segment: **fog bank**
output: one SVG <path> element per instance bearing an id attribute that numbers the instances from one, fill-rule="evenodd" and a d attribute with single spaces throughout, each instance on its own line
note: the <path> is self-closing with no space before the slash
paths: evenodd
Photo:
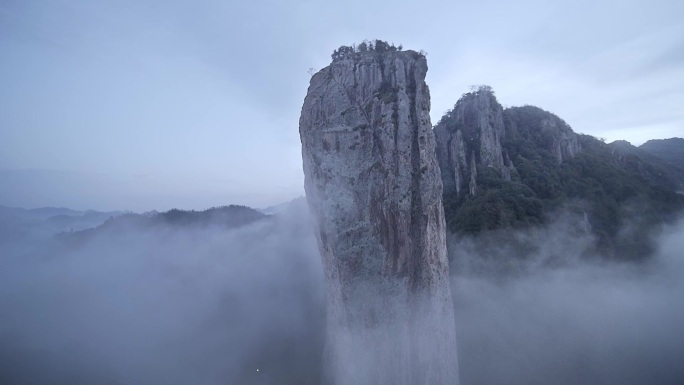
<path id="1" fill-rule="evenodd" d="M 32 244 L 0 243 L 0 384 L 320 384 L 325 322 L 323 276 L 315 240 L 305 208 L 296 205 L 288 211 L 239 228 L 160 226 L 100 229 L 87 236 L 62 239 L 31 240 Z M 656 255 L 642 263 L 606 262 L 591 256 L 591 240 L 559 221 L 545 228 L 480 239 L 451 239 L 450 245 L 461 383 L 466 385 L 487 384 L 680 384 L 684 382 L 684 301 L 684 222 L 671 227 L 658 237 Z M 512 258 L 522 250 L 524 258 Z"/>
<path id="2" fill-rule="evenodd" d="M 472 241 L 453 241 L 452 249 L 462 245 L 461 252 L 455 250 L 456 265 L 469 266 L 465 271 L 456 273 L 452 280 L 456 308 L 461 377 L 463 384 L 684 384 L 684 367 L 680 364 L 684 353 L 684 248 L 684 227 L 682 223 L 669 229 L 659 237 L 657 255 L 643 263 L 608 263 L 583 256 L 590 244 L 587 238 L 560 231 L 565 225 L 556 223 L 547 229 L 515 234 L 535 242 L 534 251 L 524 261 L 500 262 L 493 268 L 484 264 L 480 255 L 468 254 Z M 491 245 L 490 252 L 500 251 L 504 248 Z M 509 270 L 509 274 L 501 274 L 502 265 Z"/>
<path id="3" fill-rule="evenodd" d="M 318 382 L 323 324 L 323 301 L 322 276 L 314 238 L 298 213 L 258 222 L 232 231 L 221 228 L 195 228 L 164 226 L 149 228 L 113 228 L 67 242 L 46 241 L 43 250 L 30 254 L 4 249 L 0 261 L 0 384 L 201 384 L 252 383 L 313 384 Z"/>

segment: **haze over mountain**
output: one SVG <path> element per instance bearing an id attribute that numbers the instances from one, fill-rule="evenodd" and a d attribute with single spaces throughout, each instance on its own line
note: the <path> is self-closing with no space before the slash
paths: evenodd
<path id="1" fill-rule="evenodd" d="M 554 114 L 532 106 L 504 108 L 499 104 L 490 86 L 482 86 L 462 96 L 456 105 L 436 124 L 437 152 L 445 188 L 445 211 L 449 228 L 456 233 L 474 234 L 482 231 L 540 225 L 553 221 L 555 216 L 574 215 L 577 227 L 598 237 L 597 247 L 614 251 L 617 258 L 641 257 L 649 253 L 649 231 L 657 231 L 658 225 L 676 219 L 684 206 L 684 196 L 676 192 L 684 181 L 682 170 L 651 155 L 614 144 L 608 145 L 591 136 L 576 134 L 567 123 Z M 672 154 L 684 150 L 684 142 L 674 140 L 669 148 Z M 626 223 L 638 224 L 627 230 Z"/>
<path id="2" fill-rule="evenodd" d="M 627 156 L 635 156 L 642 160 L 652 164 L 664 173 L 666 177 L 671 180 L 674 188 L 680 191 L 684 190 L 684 164 L 679 159 L 677 154 L 684 151 L 684 141 L 679 138 L 673 138 L 661 141 L 650 141 L 646 143 L 654 143 L 652 150 L 645 149 L 644 145 L 637 147 L 626 141 L 616 141 L 609 144 L 612 148 Z M 670 144 L 664 148 L 660 148 L 661 142 Z"/>
<path id="3" fill-rule="evenodd" d="M 0 381 L 4 384 L 117 384 L 150 383 L 185 384 L 198 381 L 207 384 L 320 384 L 325 318 L 323 271 L 307 209 L 299 199 L 286 210 L 236 227 L 225 227 L 220 220 L 210 225 L 178 225 L 164 220 L 145 226 L 127 224 L 103 225 L 85 237 L 79 232 L 24 245 L 0 246 Z M 502 239 L 482 235 L 466 238 L 451 238 L 449 243 L 461 378 L 463 384 L 521 383 L 542 384 L 679 384 L 684 376 L 679 358 L 684 354 L 683 264 L 681 257 L 684 224 L 667 226 L 655 239 L 656 253 L 641 264 L 591 263 L 592 235 L 576 232 L 560 219 L 541 228 L 522 229 Z M 511 258 L 522 244 L 526 245 L 524 259 Z"/>
<path id="4" fill-rule="evenodd" d="M 302 109 L 300 128 L 306 193 L 325 273 L 327 320 L 323 383 L 334 385 L 376 384 L 381 385 L 459 385 L 459 380 L 453 304 L 449 281 L 449 268 L 446 245 L 446 233 L 439 166 L 435 151 L 435 140 L 429 117 L 430 95 L 425 80 L 427 61 L 423 54 L 376 40 L 353 46 L 343 46 L 334 51 L 331 64 L 313 75 Z"/>
<path id="5" fill-rule="evenodd" d="M 29 243 L 34 239 L 42 239 L 62 233 L 88 229 L 96 227 L 113 217 L 124 214 L 122 212 L 99 212 L 91 210 L 85 211 L 79 211 L 63 208 L 46 207 L 35 209 L 25 209 L 0 206 L 0 244 L 13 243 Z"/>
<path id="6" fill-rule="evenodd" d="M 95 2 L 57 0 L 45 2 L 0 1 L 0 103 L 0 205 L 30 208 L 52 206 L 97 211 L 199 209 L 230 204 L 266 207 L 303 195 L 303 178 L 297 132 L 300 104 L 306 93 L 310 68 L 317 70 L 327 65 L 330 53 L 341 44 L 379 36 L 427 51 L 431 66 L 426 78 L 432 92 L 431 121 L 437 121 L 472 84 L 490 84 L 506 106 L 537 105 L 562 117 L 577 132 L 640 145 L 649 139 L 683 136 L 684 68 L 681 61 L 684 4 L 677 0 L 633 0 L 616 7 L 613 2 L 564 0 L 545 2 L 532 0 L 504 3 L 433 0 L 419 2 L 351 1 L 311 2 L 302 0 L 249 2 L 217 1 L 102 0 Z M 395 22 L 420 18 L 419 23 Z"/>
<path id="7" fill-rule="evenodd" d="M 319 384 L 325 332 L 323 272 L 308 211 L 299 199 L 270 217 L 245 208 L 203 211 L 121 215 L 90 231 L 65 233 L 54 239 L 49 232 L 36 232 L 30 242 L 0 243 L 0 382 L 10 384 L 166 383 Z M 681 222 L 665 227 L 653 239 L 655 253 L 639 264 L 592 263 L 607 256 L 597 254 L 592 233 L 577 230 L 572 218 L 558 217 L 542 225 L 505 233 L 490 232 L 466 237 L 449 237 L 449 245 L 461 381 L 465 384 L 519 383 L 532 384 L 641 384 L 651 382 L 678 385 L 684 377 L 679 359 L 684 353 L 684 319 L 681 251 L 684 228 Z M 39 217 L 83 214 L 66 209 L 32 210 Z"/>
<path id="8" fill-rule="evenodd" d="M 638 147 L 642 150 L 654 156 L 671 165 L 684 169 L 684 138 L 670 138 L 668 139 L 653 139 L 648 141 L 640 146 Z"/>
<path id="9" fill-rule="evenodd" d="M 491 2 L 425 1 L 261 1 L 57 0 L 33 2 L 0 0 L 0 301 L 0 385 L 152 384 L 343 385 L 432 383 L 556 385 L 684 384 L 684 246 L 682 132 L 684 125 L 684 2 L 676 0 Z M 368 54 L 371 42 L 339 47 L 375 36 L 390 37 L 390 42 L 372 41 L 371 60 L 363 61 L 358 53 Z M 344 77 L 325 78 L 331 67 Z"/>

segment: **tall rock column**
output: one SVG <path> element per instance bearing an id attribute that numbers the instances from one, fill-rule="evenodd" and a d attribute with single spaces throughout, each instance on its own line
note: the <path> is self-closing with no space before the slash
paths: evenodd
<path id="1" fill-rule="evenodd" d="M 300 121 L 305 188 L 326 276 L 327 304 L 327 336 L 325 353 L 326 383 L 338 385 L 423 385 L 458 384 L 458 376 L 453 305 L 449 284 L 444 213 L 442 203 L 442 183 L 435 153 L 435 141 L 429 117 L 430 99 L 425 79 L 427 64 L 424 56 L 413 51 L 367 52 L 339 54 L 333 63 L 313 76 L 303 106 Z"/>

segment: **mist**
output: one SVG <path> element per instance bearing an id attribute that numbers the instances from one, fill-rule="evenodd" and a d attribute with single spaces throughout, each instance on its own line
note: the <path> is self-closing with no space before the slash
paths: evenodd
<path id="1" fill-rule="evenodd" d="M 490 258 L 472 253 L 476 242 L 471 239 L 452 240 L 451 246 L 457 260 L 454 264 L 463 268 L 451 279 L 456 310 L 461 378 L 464 384 L 680 384 L 684 382 L 684 367 L 680 364 L 684 353 L 684 254 L 684 222 L 669 228 L 658 237 L 656 255 L 644 262 L 609 262 L 586 253 L 591 249 L 591 239 L 568 230 L 567 222 L 560 222 L 546 228 L 513 234 L 531 243 L 531 253 L 521 259 L 509 256 L 516 253 L 505 247 L 489 245 Z"/>
<path id="2" fill-rule="evenodd" d="M 232 230 L 216 226 L 190 228 L 167 225 L 148 227 L 103 227 L 91 232 L 0 243 L 0 384 L 320 384 L 325 323 L 325 297 L 321 264 L 306 208 L 299 202 L 283 212 Z M 453 237 L 449 240 L 461 384 L 681 384 L 684 376 L 680 360 L 684 355 L 684 222 L 668 227 L 656 237 L 656 255 L 637 263 L 608 261 L 593 255 L 592 238 L 562 219 L 546 227 L 513 233 L 486 234 L 476 238 Z"/>
<path id="3" fill-rule="evenodd" d="M 270 218 L 233 230 L 218 227 L 188 228 L 165 225 L 151 228 L 115 227 L 83 236 L 72 235 L 59 241 L 49 240 L 28 255 L 20 244 L 2 250 L 0 262 L 0 383 L 7 384 L 259 384 L 263 383 L 312 384 L 318 381 L 324 326 L 322 274 L 314 238 L 300 217 L 285 213 L 276 218 Z"/>

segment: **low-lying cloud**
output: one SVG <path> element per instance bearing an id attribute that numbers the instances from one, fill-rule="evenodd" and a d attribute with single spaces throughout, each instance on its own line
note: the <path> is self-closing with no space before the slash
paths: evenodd
<path id="1" fill-rule="evenodd" d="M 586 251 L 591 243 L 585 238 L 562 230 L 565 226 L 556 224 L 548 228 L 515 235 L 536 242 L 532 252 L 525 260 L 499 261 L 494 269 L 483 269 L 482 256 L 470 254 L 474 240 L 455 241 L 451 244 L 457 265 L 471 267 L 462 272 L 457 272 L 452 281 L 456 310 L 462 384 L 681 384 L 684 380 L 684 367 L 680 364 L 684 353 L 684 254 L 684 222 L 659 236 L 657 255 L 643 263 L 619 263 L 587 258 Z M 508 268 L 509 274 L 502 274 L 502 265 Z M 493 245 L 490 249 L 506 250 Z M 507 255 L 496 255 L 500 259 Z"/>
<path id="2" fill-rule="evenodd" d="M 50 243 L 51 250 L 30 255 L 3 253 L 0 272 L 0 384 L 192 384 L 260 383 L 307 384 L 318 380 L 322 345 L 323 303 L 322 275 L 313 236 L 295 215 L 279 218 L 269 218 L 233 231 L 216 228 L 187 228 L 164 225 L 151 228 L 114 228 L 68 243 Z"/>
<path id="3" fill-rule="evenodd" d="M 147 228 L 108 228 L 83 237 L 47 241 L 27 247 L 13 243 L 0 244 L 0 384 L 320 384 L 325 320 L 323 274 L 315 240 L 305 208 L 301 207 L 233 230 L 215 227 L 193 228 L 164 225 Z M 488 384 L 681 384 L 684 380 L 684 301 L 684 257 L 684 222 L 665 231 L 658 239 L 656 256 L 639 263 L 606 262 L 588 255 L 592 240 L 566 223 L 558 222 L 547 228 L 480 238 L 453 238 L 450 243 L 461 383 L 465 385 Z"/>

